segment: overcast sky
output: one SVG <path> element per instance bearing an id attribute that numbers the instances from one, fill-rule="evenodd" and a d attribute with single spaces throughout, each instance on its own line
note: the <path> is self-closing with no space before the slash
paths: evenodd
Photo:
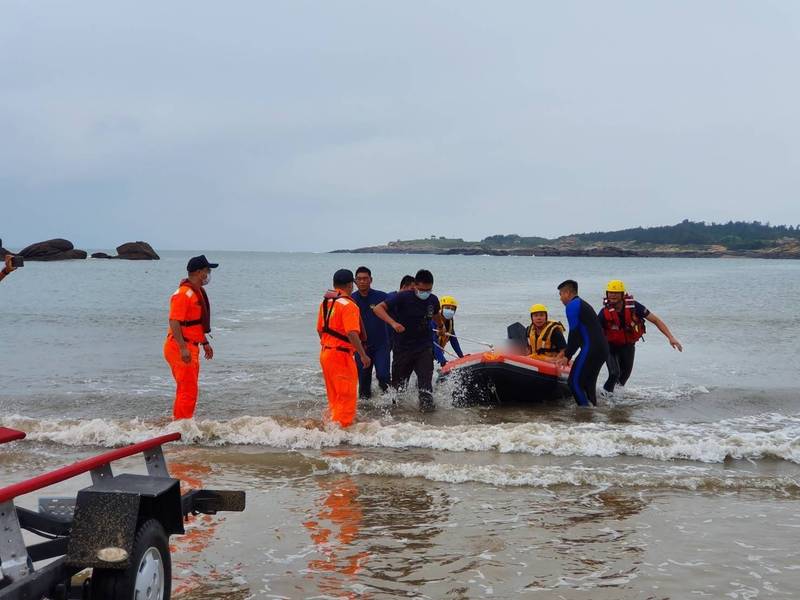
<path id="1" fill-rule="evenodd" d="M 574 232 L 701 220 L 756 219 L 779 224 L 800 224 L 800 2 L 747 1 L 421 2 L 376 1 L 132 2 L 35 2 L 3 1 L 0 21 L 0 236 L 11 249 L 50 237 L 67 237 L 83 248 L 111 248 L 124 241 L 144 239 L 161 249 L 327 250 L 437 234 L 475 239 L 498 233 L 553 236 Z"/>

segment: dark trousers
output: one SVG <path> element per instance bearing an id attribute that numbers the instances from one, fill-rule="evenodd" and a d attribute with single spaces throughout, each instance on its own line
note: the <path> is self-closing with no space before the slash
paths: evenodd
<path id="1" fill-rule="evenodd" d="M 420 349 L 412 350 L 394 350 L 391 370 L 392 374 L 392 386 L 400 389 L 405 388 L 412 373 L 417 375 L 420 406 L 432 404 L 432 383 L 434 359 L 432 345 Z"/>
<path id="2" fill-rule="evenodd" d="M 607 365 L 609 376 L 603 387 L 607 392 L 613 392 L 617 384 L 624 386 L 631 375 L 633 369 L 635 356 L 635 344 L 627 344 L 622 346 L 609 346 L 609 357 L 607 361 Z"/>
<path id="3" fill-rule="evenodd" d="M 372 394 L 372 373 L 374 368 L 377 380 L 381 391 L 387 391 L 390 380 L 390 353 L 388 345 L 384 345 L 376 347 L 368 346 L 366 349 L 368 355 L 372 361 L 372 366 L 367 369 L 362 367 L 359 355 L 356 353 L 356 362 L 358 369 L 358 389 L 360 398 L 370 398 Z"/>
<path id="4" fill-rule="evenodd" d="M 568 380 L 568 384 L 577 403 L 581 406 L 597 405 L 596 390 L 597 379 L 600 371 L 607 358 L 604 352 L 600 353 L 593 352 L 587 353 L 582 349 L 580 353 L 573 363 Z"/>

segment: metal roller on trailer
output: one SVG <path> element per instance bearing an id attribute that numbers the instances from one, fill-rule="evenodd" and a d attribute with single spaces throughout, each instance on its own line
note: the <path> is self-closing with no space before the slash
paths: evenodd
<path id="1" fill-rule="evenodd" d="M 173 433 L 107 452 L 0 489 L 0 600 L 169 600 L 171 592 L 171 562 L 168 536 L 184 534 L 183 519 L 192 514 L 215 514 L 220 511 L 244 511 L 246 494 L 242 491 L 193 490 L 181 495 L 180 480 L 170 477 L 161 445 L 181 439 L 180 433 Z M 40 498 L 37 512 L 16 505 L 14 499 L 86 473 L 90 473 L 92 485 L 79 490 L 75 498 Z M 147 475 L 125 473 L 114 475 L 110 463 L 137 454 L 144 455 Z M 0 444 L 23 439 L 26 433 L 0 427 Z M 73 586 L 73 576 L 91 568 L 91 575 Z M 43 540 L 26 544 L 23 530 Z"/>

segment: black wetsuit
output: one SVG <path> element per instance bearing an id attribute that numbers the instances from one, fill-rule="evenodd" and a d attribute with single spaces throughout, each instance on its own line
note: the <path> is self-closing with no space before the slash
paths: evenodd
<path id="1" fill-rule="evenodd" d="M 609 357 L 607 365 L 609 376 L 603 387 L 607 392 L 612 393 L 616 385 L 624 386 L 632 373 L 635 357 L 635 344 L 619 345 L 609 345 Z"/>
<path id="2" fill-rule="evenodd" d="M 588 303 L 576 296 L 566 306 L 566 314 L 569 326 L 568 342 L 565 354 L 567 358 L 571 358 L 580 347 L 580 351 L 571 368 L 568 383 L 577 403 L 582 406 L 596 405 L 596 383 L 599 372 L 608 357 L 608 344 L 595 311 Z"/>
<path id="3" fill-rule="evenodd" d="M 613 392 L 616 385 L 624 386 L 627 382 L 632 373 L 635 359 L 635 343 L 625 344 L 609 344 L 609 357 L 607 363 L 609 376 L 603 387 L 609 393 Z M 639 320 L 643 322 L 650 312 L 647 308 L 638 302 L 634 302 L 634 310 Z M 598 318 L 601 324 L 601 327 L 605 328 L 606 322 L 604 311 L 601 309 L 598 314 Z M 624 319 L 625 311 L 620 311 L 619 316 L 621 323 L 621 327 L 625 327 Z"/>

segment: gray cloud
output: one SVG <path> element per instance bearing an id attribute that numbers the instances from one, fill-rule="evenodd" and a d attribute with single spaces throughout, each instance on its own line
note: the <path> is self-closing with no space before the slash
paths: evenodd
<path id="1" fill-rule="evenodd" d="M 147 239 L 160 248 L 199 248 L 322 250 L 439 233 L 477 239 L 493 233 L 556 235 L 577 231 L 669 223 L 684 219 L 759 219 L 785 223 L 800 223 L 800 132 L 798 71 L 800 6 L 790 2 L 620 2 L 502 3 L 446 2 L 363 2 L 123 3 L 6 3 L 0 27 L 0 201 L 4 207 L 0 234 L 12 246 L 59 234 L 85 247 L 107 247 L 129 239 Z"/>

